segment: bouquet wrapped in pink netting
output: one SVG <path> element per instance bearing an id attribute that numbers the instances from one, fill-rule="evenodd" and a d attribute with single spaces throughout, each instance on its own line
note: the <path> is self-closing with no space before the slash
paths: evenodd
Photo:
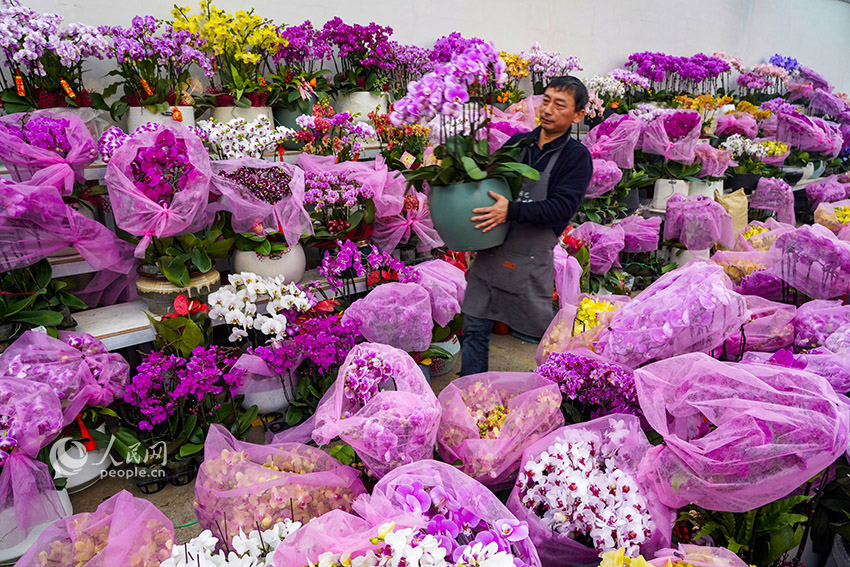
<path id="1" fill-rule="evenodd" d="M 662 113 L 649 124 L 643 134 L 642 143 L 642 151 L 663 156 L 665 159 L 685 164 L 692 164 L 695 158 L 695 148 L 698 142 L 701 131 L 702 120 L 699 113 L 694 111 L 677 110 Z"/>
<path id="2" fill-rule="evenodd" d="M 614 161 L 596 158 L 593 161 L 593 173 L 587 191 L 586 198 L 594 198 L 605 194 L 614 189 L 622 178 L 623 172 Z"/>
<path id="3" fill-rule="evenodd" d="M 431 313 L 433 320 L 437 325 L 446 326 L 454 317 L 460 313 L 466 289 L 466 281 L 464 272 L 459 268 L 445 261 L 437 259 L 419 264 L 410 268 L 413 273 L 417 275 L 419 285 L 427 291 L 430 299 Z"/>
<path id="4" fill-rule="evenodd" d="M 208 153 L 199 137 L 187 129 L 158 125 L 155 129 L 136 133 L 125 139 L 112 155 L 107 168 L 105 179 L 117 227 L 133 235 L 142 237 L 135 251 L 136 257 L 142 257 L 152 237 L 160 238 L 194 232 L 207 226 L 210 221 L 208 203 L 212 180 L 211 166 Z"/>
<path id="5" fill-rule="evenodd" d="M 734 230 L 731 216 L 721 205 L 713 200 L 703 196 L 687 197 L 677 193 L 671 196 L 667 203 L 666 221 L 664 228 L 664 240 L 676 239 L 683 243 L 688 250 L 703 250 L 711 247 L 718 243 L 730 248 L 734 245 Z"/>
<path id="6" fill-rule="evenodd" d="M 833 175 L 806 185 L 806 193 L 807 197 L 812 203 L 813 209 L 817 209 L 821 204 L 838 202 L 850 197 L 848 194 L 844 184 L 838 181 L 838 176 Z"/>
<path id="7" fill-rule="evenodd" d="M 827 380 L 837 394 L 845 394 L 850 392 L 850 358 L 844 355 L 838 355 L 823 347 L 818 347 L 810 352 L 796 355 L 789 350 L 780 350 L 775 353 L 747 352 L 742 359 L 741 363 L 757 363 L 772 364 L 790 367 L 808 371 L 822 377 Z"/>
<path id="8" fill-rule="evenodd" d="M 745 295 L 747 307 L 751 313 L 750 320 L 744 324 L 740 332 L 733 333 L 726 339 L 721 347 L 717 347 L 712 353 L 716 356 L 724 355 L 728 360 L 740 360 L 746 351 L 756 351 L 773 352 L 780 349 L 789 347 L 794 343 L 795 333 L 795 326 L 794 322 L 797 309 L 794 306 L 776 302 L 757 296 Z"/>
<path id="9" fill-rule="evenodd" d="M 37 186 L 50 186 L 56 188 L 62 196 L 72 195 L 75 183 L 85 183 L 84 169 L 97 158 L 98 154 L 95 142 L 86 126 L 80 118 L 71 114 L 59 115 L 44 109 L 30 113 L 17 113 L 0 117 L 0 158 L 15 181 Z"/>
<path id="10" fill-rule="evenodd" d="M 619 168 L 630 169 L 634 167 L 634 153 L 643 129 L 641 121 L 633 118 L 628 114 L 613 114 L 600 124 L 590 130 L 582 140 L 583 144 L 588 148 L 594 158 L 613 161 Z"/>
<path id="11" fill-rule="evenodd" d="M 398 172 L 389 170 L 383 157 L 379 154 L 373 162 L 347 161 L 336 163 L 334 156 L 322 156 L 303 153 L 297 158 L 297 164 L 307 173 L 320 173 L 329 171 L 335 173 L 348 173 L 347 179 L 357 182 L 372 193 L 375 206 L 375 217 L 390 217 L 400 214 L 403 208 L 406 183 L 402 175 Z"/>
<path id="12" fill-rule="evenodd" d="M 0 200 L 5 206 L 0 212 L 0 272 L 7 271 L 31 265 L 68 246 L 73 246 L 94 270 L 111 270 L 123 273 L 130 271 L 133 265 L 132 246 L 118 238 L 115 234 L 100 223 L 84 216 L 65 203 L 55 187 L 16 184 L 0 179 Z"/>
<path id="13" fill-rule="evenodd" d="M 555 288 L 557 295 L 560 309 L 569 304 L 573 303 L 580 294 L 581 277 L 583 272 L 582 266 L 574 256 L 572 256 L 560 243 L 555 245 L 553 249 L 554 263 Z"/>
<path id="14" fill-rule="evenodd" d="M 850 431 L 850 404 L 836 393 L 825 379 L 810 372 L 775 365 L 723 363 L 701 353 L 693 353 L 657 362 L 635 371 L 635 379 L 642 410 L 648 422 L 664 439 L 664 445 L 653 448 L 648 455 L 647 478 L 653 482 L 659 500 L 672 507 L 694 504 L 710 510 L 744 512 L 784 497 L 830 464 L 846 450 Z"/>
<path id="15" fill-rule="evenodd" d="M 748 113 L 731 113 L 718 116 L 715 132 L 715 136 L 726 136 L 738 134 L 750 139 L 757 137 L 759 130 L 758 125 L 754 117 Z"/>
<path id="16" fill-rule="evenodd" d="M 688 352 L 708 350 L 719 345 L 750 318 L 744 297 L 731 290 L 732 284 L 720 266 L 706 263 L 694 263 L 663 275 L 613 316 L 596 341 L 595 350 L 601 355 L 615 362 L 634 368 L 653 360 L 666 358 Z"/>
<path id="17" fill-rule="evenodd" d="M 744 279 L 758 272 L 764 272 L 775 262 L 777 255 L 773 253 L 765 251 L 732 251 L 722 250 L 714 253 L 710 260 L 721 267 L 735 286 L 740 286 Z"/>
<path id="18" fill-rule="evenodd" d="M 615 223 L 624 230 L 624 243 L 623 252 L 632 253 L 651 252 L 657 250 L 660 236 L 660 228 L 662 221 L 661 217 L 644 218 L 636 215 L 631 215 Z"/>
<path id="19" fill-rule="evenodd" d="M 297 443 L 258 445 L 237 440 L 221 425 L 212 425 L 206 439 L 204 450 L 204 461 L 196 479 L 194 509 L 202 528 L 210 530 L 221 542 L 241 531 L 248 533 L 258 527 L 265 529 L 288 518 L 304 524 L 332 510 L 350 511 L 355 498 L 366 492 L 356 470 L 344 465 L 320 449 Z"/>
<path id="20" fill-rule="evenodd" d="M 418 239 L 417 250 L 424 251 L 443 246 L 443 242 L 433 225 L 425 194 L 412 189 L 404 198 L 404 204 L 400 213 L 395 216 L 379 217 L 375 219 L 372 240 L 379 249 L 390 252 L 400 244 L 408 244 L 413 234 Z"/>
<path id="21" fill-rule="evenodd" d="M 650 555 L 656 550 L 670 544 L 675 512 L 659 502 L 652 486 L 641 478 L 642 462 L 651 446 L 641 428 L 640 420 L 633 415 L 614 414 L 590 421 L 564 427 L 528 446 L 523 453 L 519 478 L 508 500 L 508 508 L 521 520 L 527 522 L 530 536 L 544 565 L 587 565 L 595 563 L 602 553 L 622 548 L 627 556 Z"/>
<path id="22" fill-rule="evenodd" d="M 677 564 L 681 562 L 694 567 L 748 567 L 747 563 L 727 548 L 702 545 L 684 544 L 680 543 L 677 549 L 668 548 L 660 550 L 655 554 L 655 558 L 648 562 L 654 567 L 666 567 L 671 564 Z"/>
<path id="23" fill-rule="evenodd" d="M 697 161 L 701 164 L 701 169 L 697 177 L 701 178 L 708 177 L 723 177 L 729 167 L 737 164 L 733 161 L 731 150 L 720 148 L 715 148 L 708 144 L 701 143 L 696 146 L 694 150 Z"/>
<path id="24" fill-rule="evenodd" d="M 312 221 L 304 206 L 305 183 L 303 170 L 290 164 L 247 157 L 233 160 L 212 162 L 213 181 L 211 191 L 222 196 L 210 210 L 223 210 L 232 212 L 232 227 L 234 231 L 264 235 L 271 233 L 281 233 L 290 247 L 296 246 L 303 234 L 313 234 Z"/>
<path id="25" fill-rule="evenodd" d="M 407 352 L 425 351 L 431 343 L 433 324 L 431 309 L 431 298 L 427 290 L 418 284 L 392 282 L 377 286 L 363 298 L 357 300 L 345 311 L 344 320 L 357 321 L 361 334 L 369 341 L 393 346 Z"/>
<path id="26" fill-rule="evenodd" d="M 77 514 L 56 522 L 42 533 L 36 542 L 16 564 L 37 567 L 71 566 L 106 567 L 118 566 L 135 567 L 159 567 L 160 563 L 171 557 L 171 549 L 175 542 L 173 524 L 152 502 L 134 497 L 126 490 L 122 491 L 100 504 L 95 512 Z"/>
<path id="27" fill-rule="evenodd" d="M 442 545 L 457 564 L 473 565 L 482 563 L 462 560 L 478 545 L 479 549 L 490 544 L 494 553 L 497 549 L 509 555 L 502 564 L 530 567 L 540 567 L 540 560 L 531 539 L 525 522 L 520 522 L 489 489 L 449 464 L 432 460 L 422 460 L 398 468 L 390 472 L 376 484 L 370 496 L 361 497 L 354 505 L 355 511 L 369 522 L 376 524 L 398 516 L 407 517 L 409 523 L 418 520 L 424 525 L 426 532 L 439 538 Z"/>
<path id="28" fill-rule="evenodd" d="M 796 334 L 794 345 L 797 350 L 810 350 L 824 345 L 831 335 L 845 325 L 850 324 L 850 305 L 844 305 L 841 300 L 815 300 L 804 304 L 798 308 L 793 322 Z"/>
<path id="29" fill-rule="evenodd" d="M 739 232 L 736 239 L 735 251 L 760 251 L 765 252 L 771 249 L 777 238 L 783 233 L 795 230 L 793 225 L 779 222 L 772 218 L 768 218 L 765 222 L 757 221 L 751 221 L 746 228 Z"/>
<path id="30" fill-rule="evenodd" d="M 69 425 L 87 405 L 107 406 L 117 399 L 123 398 L 125 386 L 129 379 L 129 365 L 120 354 L 108 352 L 99 340 L 85 333 L 61 332 L 60 337 L 55 339 L 44 333 L 31 330 L 26 332 L 0 356 L 0 376 L 21 378 L 48 385 L 61 401 L 63 410 L 63 425 Z"/>
<path id="31" fill-rule="evenodd" d="M 590 271 L 595 274 L 605 274 L 615 265 L 619 265 L 618 257 L 624 246 L 625 233 L 621 226 L 615 225 L 610 227 L 591 222 L 585 222 L 572 231 L 571 236 L 581 241 L 590 250 Z"/>
<path id="32" fill-rule="evenodd" d="M 63 426 L 61 405 L 58 398 L 49 386 L 23 379 L 8 377 L 0 380 L 0 483 L 0 548 L 9 549 L 23 542 L 35 528 L 59 519 L 67 515 L 56 490 L 52 476 L 46 464 L 35 460 L 40 450 L 58 435 Z"/>
<path id="33" fill-rule="evenodd" d="M 840 235 L 841 231 L 850 226 L 850 199 L 844 199 L 834 202 L 823 202 L 819 204 L 815 210 L 814 217 L 815 223 L 824 226 L 837 235 Z"/>
<path id="34" fill-rule="evenodd" d="M 320 401 L 315 414 L 315 427 L 311 437 L 322 446 L 337 437 L 351 445 L 373 474 L 380 478 L 395 467 L 432 456 L 441 414 L 440 405 L 424 375 L 412 358 L 404 351 L 385 345 L 373 343 L 361 343 L 351 350 L 340 368 L 337 379 Z"/>
<path id="35" fill-rule="evenodd" d="M 778 260 L 771 268 L 771 272 L 788 285 L 814 299 L 829 299 L 843 296 L 850 291 L 850 243 L 838 240 L 835 235 L 826 228 L 819 225 L 804 225 L 791 232 L 784 233 L 777 238 L 774 248 L 780 255 Z"/>
<path id="36" fill-rule="evenodd" d="M 564 419 L 560 411 L 561 395 L 556 384 L 535 374 L 516 372 L 488 372 L 462 377 L 450 383 L 438 396 L 442 407 L 442 415 L 436 443 L 441 456 L 448 463 L 460 462 L 460 470 L 487 486 L 502 486 L 512 483 L 516 475 L 523 447 L 564 424 Z"/>
<path id="37" fill-rule="evenodd" d="M 762 177 L 759 181 L 757 187 L 749 199 L 749 207 L 754 208 L 771 210 L 776 212 L 777 220 L 781 223 L 795 225 L 796 221 L 794 209 L 794 198 L 793 191 L 790 185 L 782 179 L 776 178 Z"/>
<path id="38" fill-rule="evenodd" d="M 832 128 L 831 123 L 826 122 L 821 119 L 796 113 L 779 112 L 777 116 L 777 130 L 776 135 L 777 139 L 801 151 L 822 153 L 832 158 L 838 155 L 843 144 L 843 137 L 838 127 Z"/>

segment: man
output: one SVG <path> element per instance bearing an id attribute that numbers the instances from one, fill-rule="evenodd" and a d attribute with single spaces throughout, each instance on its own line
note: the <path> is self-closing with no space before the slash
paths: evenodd
<path id="1" fill-rule="evenodd" d="M 570 136 L 571 125 L 582 121 L 588 99 L 586 87 L 575 76 L 554 77 L 545 90 L 539 114 L 540 126 L 531 132 L 513 135 L 506 146 L 528 138 L 534 142 L 523 152 L 522 161 L 541 172 L 539 181 L 525 180 L 515 202 L 491 191 L 489 195 L 496 201 L 492 206 L 473 209 L 475 226 L 486 232 L 500 224 L 510 222 L 507 238 L 501 246 L 478 252 L 468 272 L 468 285 L 462 311 L 464 315 L 464 334 L 461 376 L 488 371 L 489 338 L 495 321 L 503 321 L 516 332 L 533 337 L 541 338 L 554 315 L 553 300 L 554 270 L 553 247 L 583 200 L 592 174 L 592 159 L 588 149 Z"/>

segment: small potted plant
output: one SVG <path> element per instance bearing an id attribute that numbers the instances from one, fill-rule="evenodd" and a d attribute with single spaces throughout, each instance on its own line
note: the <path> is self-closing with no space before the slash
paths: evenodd
<path id="1" fill-rule="evenodd" d="M 266 105 L 270 89 L 260 71 L 263 63 L 287 41 L 282 37 L 280 29 L 269 20 L 254 13 L 253 9 L 232 14 L 216 7 L 211 0 L 200 0 L 200 14 L 190 15 L 188 9 L 176 7 L 172 10 L 174 30 L 187 31 L 198 35 L 203 42 L 193 47 L 205 50 L 214 60 L 213 70 L 218 72 L 218 85 L 214 79 L 203 100 L 198 101 L 198 108 L 211 108 L 213 117 L 220 122 L 226 122 L 234 118 L 256 119 L 261 114 L 271 119 L 271 109 Z"/>
<path id="2" fill-rule="evenodd" d="M 104 96 L 109 97 L 117 93 L 120 86 L 123 91 L 122 96 L 110 106 L 110 114 L 116 121 L 126 115 L 128 131 L 133 131 L 146 122 L 194 124 L 193 92 L 202 90 L 200 81 L 190 76 L 191 65 L 197 65 L 210 80 L 213 76 L 211 56 L 194 46 L 202 43 L 200 35 L 183 30 L 177 30 L 156 20 L 151 16 L 135 16 L 129 29 L 118 26 L 101 28 L 111 36 L 109 55 L 116 60 L 118 67 L 107 75 L 120 77 L 119 81 L 104 89 Z"/>
<path id="3" fill-rule="evenodd" d="M 303 152 L 312 155 L 327 156 L 331 155 L 335 156 L 337 162 L 358 160 L 365 141 L 375 137 L 375 131 L 370 124 L 357 121 L 357 116 L 348 112 L 336 112 L 327 99 L 323 99 L 313 106 L 312 115 L 302 115 L 296 119 L 296 123 L 302 129 L 295 133 L 295 140 L 303 145 Z"/>
<path id="4" fill-rule="evenodd" d="M 507 223 L 485 233 L 477 230 L 469 219 L 472 209 L 493 204 L 488 192 L 493 191 L 511 199 L 513 191 L 518 191 L 523 178 L 539 179 L 539 173 L 529 166 L 518 162 L 523 148 L 519 146 L 505 147 L 491 153 L 488 142 L 489 116 L 483 108 L 506 82 L 505 63 L 492 44 L 475 44 L 420 80 L 409 84 L 407 96 L 395 103 L 391 118 L 394 125 L 415 124 L 437 117 L 436 126 L 442 143 L 434 148 L 432 163 L 404 173 L 407 180 L 420 188 L 423 182 L 430 184 L 429 205 L 434 225 L 449 249 L 459 251 L 484 249 L 499 245 L 507 234 Z"/>
<path id="5" fill-rule="evenodd" d="M 584 70 L 578 57 L 569 56 L 565 58 L 561 56 L 559 52 L 545 52 L 539 43 L 535 41 L 529 52 L 523 51 L 519 53 L 519 57 L 527 61 L 534 95 L 542 95 L 548 82 L 554 77 L 568 75 L 573 71 L 579 71 Z"/>
<path id="6" fill-rule="evenodd" d="M 319 173 L 305 173 L 305 190 L 304 203 L 313 207 L 313 211 L 310 215 L 313 223 L 313 234 L 311 238 L 317 247 L 332 247 L 340 240 L 358 240 L 370 236 L 375 216 L 375 208 L 372 191 L 357 181 L 349 178 L 349 173 L 327 171 Z"/>

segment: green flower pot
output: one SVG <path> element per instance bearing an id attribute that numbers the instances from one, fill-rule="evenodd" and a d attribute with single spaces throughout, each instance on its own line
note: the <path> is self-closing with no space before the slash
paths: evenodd
<path id="1" fill-rule="evenodd" d="M 428 205 L 435 228 L 447 246 L 453 251 L 468 251 L 488 249 L 502 244 L 506 237 L 509 223 L 504 223 L 485 233 L 475 227 L 476 223 L 469 219 L 474 216 L 473 209 L 493 205 L 495 200 L 487 194 L 491 190 L 509 199 L 512 198 L 510 188 L 505 180 L 497 178 L 467 183 L 432 187 L 428 199 Z"/>
<path id="2" fill-rule="evenodd" d="M 297 132 L 301 128 L 296 124 L 296 119 L 305 113 L 298 108 L 291 110 L 280 107 L 273 107 L 272 111 L 275 125 L 278 126 L 284 126 Z M 299 150 L 303 149 L 304 143 L 292 140 L 287 140 L 282 144 L 286 150 Z M 314 97 L 310 96 L 310 108 L 316 102 Z M 305 114 L 311 114 L 312 111 L 309 111 Z"/>

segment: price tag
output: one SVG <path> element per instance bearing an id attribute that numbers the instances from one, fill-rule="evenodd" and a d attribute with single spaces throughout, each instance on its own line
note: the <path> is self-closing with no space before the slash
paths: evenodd
<path id="1" fill-rule="evenodd" d="M 416 157 L 408 152 L 404 152 L 400 157 L 400 161 L 404 164 L 406 168 L 410 168 L 416 160 Z"/>

